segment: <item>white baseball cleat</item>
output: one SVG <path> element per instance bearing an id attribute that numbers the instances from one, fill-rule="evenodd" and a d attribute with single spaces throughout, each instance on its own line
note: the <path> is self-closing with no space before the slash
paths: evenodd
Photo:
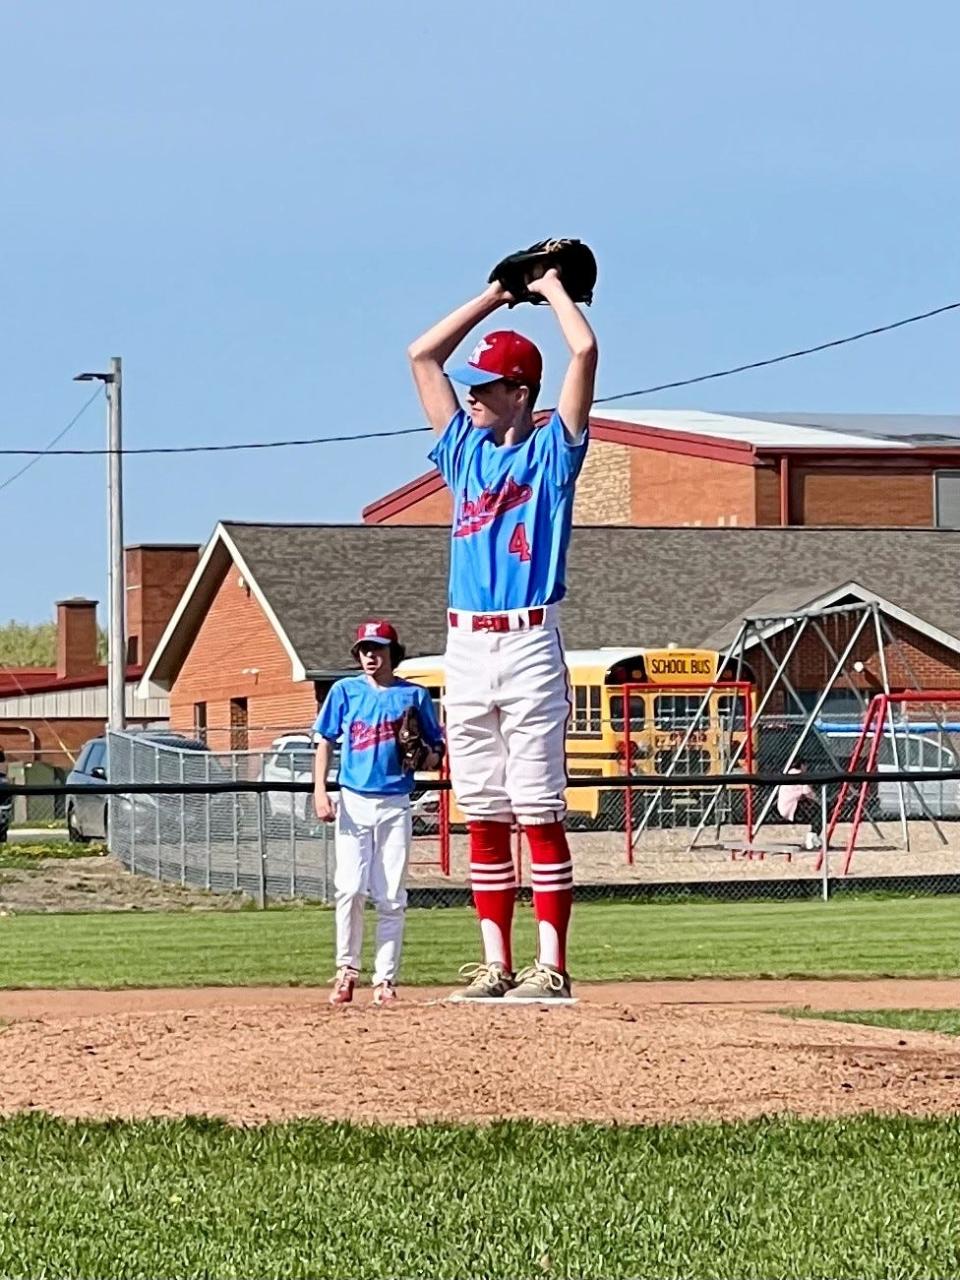
<path id="1" fill-rule="evenodd" d="M 516 985 L 504 995 L 505 1002 L 540 1002 L 573 1001 L 568 973 L 536 961 L 534 965 L 522 971 L 517 977 Z"/>
<path id="2" fill-rule="evenodd" d="M 388 981 L 384 981 L 374 985 L 373 996 L 373 1004 L 377 1006 L 384 1006 L 392 1004 L 398 1000 L 396 988 L 392 982 Z"/>
<path id="3" fill-rule="evenodd" d="M 351 1003 L 358 976 L 357 970 L 347 967 L 341 967 L 337 972 L 334 982 L 334 988 L 329 998 L 330 1003 L 336 1005 Z"/>
<path id="4" fill-rule="evenodd" d="M 506 966 L 497 962 L 464 965 L 459 969 L 460 976 L 470 980 L 466 988 L 453 994 L 450 999 L 455 1002 L 498 1000 L 504 997 L 514 986 L 514 975 Z"/>

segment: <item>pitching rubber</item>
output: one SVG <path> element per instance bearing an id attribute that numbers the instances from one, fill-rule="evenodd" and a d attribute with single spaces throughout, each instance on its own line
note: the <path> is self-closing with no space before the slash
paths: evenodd
<path id="1" fill-rule="evenodd" d="M 539 998 L 512 998 L 508 1000 L 501 997 L 477 998 L 466 998 L 457 992 L 439 1002 L 451 1004 L 474 1005 L 523 1006 L 536 1005 L 544 1007 L 576 1005 L 579 1001 L 576 997 L 543 999 Z"/>

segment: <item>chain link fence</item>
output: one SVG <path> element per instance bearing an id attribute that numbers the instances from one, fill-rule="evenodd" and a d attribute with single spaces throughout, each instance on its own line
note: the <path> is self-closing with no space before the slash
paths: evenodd
<path id="1" fill-rule="evenodd" d="M 108 774 L 110 783 L 163 784 L 223 784 L 227 789 L 214 794 L 137 794 L 90 798 L 90 803 L 105 807 L 107 840 L 111 851 L 129 870 L 165 881 L 217 891 L 243 891 L 262 903 L 268 898 L 298 898 L 329 902 L 333 892 L 333 827 L 314 819 L 311 794 L 280 789 L 288 783 L 312 784 L 313 751 L 291 742 L 278 750 L 215 752 L 197 745 L 188 749 L 130 734 L 108 734 Z M 415 792 L 412 802 L 414 833 L 410 873 L 443 878 L 437 793 Z M 257 793 L 229 790 L 229 784 L 244 782 L 276 783 L 278 789 Z M 334 758 L 330 769 L 335 777 L 338 762 Z"/>
<path id="2" fill-rule="evenodd" d="M 751 772 L 763 776 L 801 767 L 805 774 L 843 773 L 862 735 L 863 717 L 837 713 L 809 726 L 802 716 L 766 716 L 747 730 L 739 712 L 717 730 L 699 727 L 692 703 L 687 719 L 675 714 L 669 726 L 610 725 L 623 744 L 591 776 L 572 767 L 568 827 L 579 899 L 685 897 L 740 899 L 826 896 L 841 890 L 960 891 L 960 780 L 923 780 L 924 771 L 960 769 L 960 725 L 928 709 L 902 711 L 876 745 L 876 780 L 845 788 L 837 781 L 816 789 L 790 817 L 781 812 L 783 793 L 778 785 L 717 784 L 712 777 Z M 216 794 L 110 796 L 108 818 L 110 851 L 132 872 L 215 891 L 243 891 L 262 904 L 269 899 L 333 900 L 333 828 L 315 821 L 309 793 L 267 789 L 258 794 L 228 789 L 231 782 L 312 783 L 313 754 L 305 750 L 220 752 L 163 745 L 135 735 L 109 735 L 110 783 L 222 784 L 227 788 Z M 422 905 L 454 905 L 469 902 L 468 839 L 462 816 L 445 794 L 427 790 L 414 794 L 414 843 L 409 874 L 410 902 Z M 529 857 L 518 830 L 513 840 L 522 896 L 529 896 Z M 629 757 L 633 772 L 664 784 L 626 789 L 616 784 Z M 886 781 L 883 774 L 898 768 L 916 773 L 909 782 Z M 862 806 L 862 821 L 851 845 L 856 806 Z M 826 851 L 821 831 L 830 832 Z"/>

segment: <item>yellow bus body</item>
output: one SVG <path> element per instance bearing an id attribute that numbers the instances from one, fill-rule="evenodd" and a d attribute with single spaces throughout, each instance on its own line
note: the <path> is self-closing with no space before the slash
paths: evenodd
<path id="1" fill-rule="evenodd" d="M 567 773 L 570 778 L 610 778 L 624 775 L 628 758 L 631 773 L 665 773 L 684 742 L 683 756 L 674 766 L 674 772 L 714 774 L 723 772 L 733 750 L 743 741 L 747 708 L 745 695 L 717 685 L 720 655 L 716 650 L 668 648 L 664 649 L 610 648 L 566 651 L 571 703 L 566 738 Z M 566 792 L 567 809 L 592 820 L 622 804 L 622 790 L 577 785 Z M 445 682 L 443 656 L 408 659 L 398 669 L 398 675 L 428 689 L 441 715 Z M 451 796 L 450 821 L 460 823 L 464 820 Z M 629 726 L 624 723 L 624 688 L 629 690 Z M 743 668 L 738 675 L 747 682 L 752 674 Z M 723 671 L 721 679 L 728 682 L 735 673 Z"/>

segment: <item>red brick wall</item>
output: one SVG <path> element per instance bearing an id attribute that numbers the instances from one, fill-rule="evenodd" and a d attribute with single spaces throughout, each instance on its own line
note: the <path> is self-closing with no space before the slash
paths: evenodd
<path id="1" fill-rule="evenodd" d="M 105 731 L 105 721 L 95 719 L 68 719 L 46 720 L 23 718 L 15 720 L 0 720 L 0 746 L 7 754 L 8 759 L 21 761 L 33 759 L 59 767 L 69 769 L 85 743 L 92 738 L 102 736 Z M 131 727 L 150 722 L 130 721 Z"/>
<path id="2" fill-rule="evenodd" d="M 887 468 L 864 471 L 835 467 L 795 468 L 791 476 L 791 521 L 795 524 L 865 527 L 876 526 L 931 527 L 933 523 L 933 477 L 929 470 Z"/>
<path id="3" fill-rule="evenodd" d="M 884 654 L 891 690 L 919 688 L 960 690 L 960 655 L 900 623 L 889 620 L 886 624 L 893 641 L 885 646 Z M 798 692 L 820 691 L 830 677 L 834 663 L 818 636 L 808 631 L 793 654 L 786 674 Z M 849 680 L 842 678 L 834 684 L 837 691 L 849 690 L 852 683 L 866 694 L 879 692 L 882 687 L 882 674 L 874 626 L 869 620 L 845 666 Z M 834 616 L 821 623 L 831 646 L 838 655 L 842 652 L 859 617 Z M 761 689 L 766 689 L 773 672 L 770 662 L 755 648 L 748 659 Z M 791 630 L 771 639 L 770 646 L 778 660 L 782 658 L 793 634 Z M 767 706 L 773 713 L 796 712 L 796 704 L 779 698 Z M 852 669 L 857 660 L 865 665 L 859 674 Z"/>
<path id="4" fill-rule="evenodd" d="M 781 525 L 780 498 L 780 483 L 779 468 L 775 466 L 757 467 L 754 472 L 756 499 L 756 522 L 757 526 L 776 527 Z"/>
<path id="5" fill-rule="evenodd" d="M 726 525 L 753 526 L 756 521 L 756 471 L 754 467 L 691 456 L 644 449 L 630 449 L 631 481 L 631 522 L 638 526 Z M 590 518 L 585 511 L 580 518 L 586 523 Z"/>
<path id="6" fill-rule="evenodd" d="M 128 663 L 145 665 L 149 660 L 198 563 L 199 547 L 136 546 L 126 550 L 126 625 L 128 641 Z"/>
<path id="7" fill-rule="evenodd" d="M 230 749 L 230 699 L 247 698 L 250 749 L 267 746 L 280 731 L 308 729 L 316 717 L 316 703 L 312 682 L 293 683 L 290 659 L 249 587 L 239 587 L 237 569 L 231 566 L 220 586 L 170 694 L 170 727 L 192 735 L 194 728 L 194 703 L 207 703 L 208 744 L 216 750 Z M 257 674 L 244 673 L 245 668 L 257 668 Z"/>
<path id="8" fill-rule="evenodd" d="M 78 598 L 57 602 L 57 674 L 59 678 L 88 675 L 96 669 L 99 664 L 97 653 L 97 629 L 96 602 Z"/>

